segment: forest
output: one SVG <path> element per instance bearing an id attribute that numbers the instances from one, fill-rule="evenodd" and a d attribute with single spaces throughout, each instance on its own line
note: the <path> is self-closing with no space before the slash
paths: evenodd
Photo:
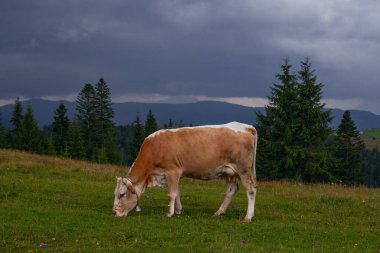
<path id="1" fill-rule="evenodd" d="M 366 147 L 350 115 L 350 111 L 345 111 L 337 130 L 331 128 L 331 113 L 321 101 L 323 94 L 323 84 L 317 82 L 317 77 L 309 59 L 305 58 L 300 63 L 299 71 L 295 71 L 287 58 L 281 66 L 281 72 L 276 75 L 276 83 L 271 86 L 271 92 L 268 97 L 269 103 L 264 113 L 257 113 L 257 122 L 255 126 L 259 134 L 257 173 L 259 180 L 293 180 L 310 183 L 324 182 L 329 183 L 339 183 L 347 185 L 366 185 L 370 187 L 380 187 L 380 152 L 376 147 L 370 149 Z M 111 91 L 105 80 L 101 77 L 96 84 L 86 83 L 77 96 L 75 119 L 68 119 L 66 106 L 62 103 L 55 110 L 51 124 L 40 129 L 34 117 L 32 105 L 23 108 L 18 97 L 15 102 L 11 122 L 12 127 L 8 129 L 3 126 L 0 113 L 0 148 L 14 149 L 53 156 L 57 156 L 100 163 L 107 163 L 123 165 L 132 165 L 145 138 L 159 129 L 185 127 L 182 121 L 175 123 L 171 121 L 163 125 L 158 125 L 154 114 L 151 110 L 146 116 L 137 114 L 133 124 L 116 126 L 113 121 L 114 113 L 112 108 Z"/>

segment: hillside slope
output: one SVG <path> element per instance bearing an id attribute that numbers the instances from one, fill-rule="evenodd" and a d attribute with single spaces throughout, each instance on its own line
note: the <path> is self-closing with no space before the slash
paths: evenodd
<path id="1" fill-rule="evenodd" d="M 380 246 L 380 189 L 350 188 L 337 185 L 307 185 L 285 182 L 259 182 L 255 218 L 251 225 L 242 222 L 247 206 L 246 196 L 243 190 L 239 191 L 234 198 L 225 216 L 221 218 L 211 217 L 222 202 L 225 189 L 224 180 L 202 181 L 187 179 L 180 180 L 181 197 L 184 208 L 182 214 L 169 219 L 165 215 L 167 211 L 167 195 L 164 189 L 156 188 L 147 189 L 141 199 L 142 213 L 134 213 L 122 218 L 113 217 L 111 213 L 114 196 L 115 175 L 126 175 L 126 168 L 115 166 L 94 164 L 0 149 L 0 252 L 39 252 L 43 251 L 76 252 L 262 252 L 379 252 Z"/>
<path id="2" fill-rule="evenodd" d="M 122 125 L 131 124 L 135 119 L 138 112 L 144 121 L 145 117 L 151 108 L 159 124 L 163 125 L 171 120 L 175 122 L 182 120 L 187 124 L 199 125 L 212 124 L 220 124 L 232 121 L 238 121 L 249 124 L 253 124 L 256 120 L 255 112 L 263 112 L 265 108 L 254 108 L 221 102 L 209 101 L 185 104 L 136 103 L 132 102 L 124 103 L 114 103 L 113 107 L 115 112 L 115 116 L 114 120 L 117 125 Z M 59 102 L 50 101 L 38 99 L 34 99 L 23 103 L 23 108 L 26 108 L 27 103 L 31 103 L 37 120 L 41 126 L 53 123 L 54 111 L 58 108 Z M 380 128 L 380 116 L 369 112 L 364 111 L 352 110 L 351 115 L 356 124 L 359 129 Z M 0 108 L 5 126 L 10 126 L 10 120 L 13 109 L 13 105 L 7 105 Z M 332 127 L 337 128 L 343 115 L 343 111 L 338 109 L 332 109 L 333 117 Z M 68 111 L 68 116 L 73 120 L 75 112 L 75 103 L 64 101 Z"/>

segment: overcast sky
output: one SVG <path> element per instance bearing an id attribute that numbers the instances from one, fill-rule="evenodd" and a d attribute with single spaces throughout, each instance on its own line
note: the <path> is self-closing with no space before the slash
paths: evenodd
<path id="1" fill-rule="evenodd" d="M 300 60 L 307 56 L 311 59 L 319 81 L 325 85 L 323 98 L 328 107 L 369 110 L 380 115 L 380 83 L 378 75 L 380 71 L 380 1 L 376 0 L 261 0 L 208 0 L 204 1 L 190 0 L 177 1 L 163 0 L 146 1 L 110 0 L 2 0 L 0 11 L 0 104 L 13 103 L 16 97 L 74 100 L 85 82 L 95 83 L 103 76 L 111 89 L 114 102 L 131 101 L 156 102 L 190 102 L 200 100 L 217 100 L 253 106 L 261 106 L 266 103 L 266 98 L 284 59 L 289 58 L 294 71 L 298 70 Z"/>

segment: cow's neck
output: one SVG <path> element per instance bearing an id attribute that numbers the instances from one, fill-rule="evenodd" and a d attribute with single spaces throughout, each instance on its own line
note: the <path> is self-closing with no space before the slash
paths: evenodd
<path id="1" fill-rule="evenodd" d="M 133 185 L 140 194 L 143 192 L 146 186 L 147 182 L 147 173 L 146 173 L 137 166 L 134 164 L 133 163 L 129 172 L 128 177 Z"/>

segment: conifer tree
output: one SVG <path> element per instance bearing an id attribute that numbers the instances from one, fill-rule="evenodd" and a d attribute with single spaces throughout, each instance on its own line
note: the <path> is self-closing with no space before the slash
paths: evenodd
<path id="1" fill-rule="evenodd" d="M 296 169 L 295 165 L 297 157 L 297 152 L 295 146 L 297 123 L 299 104 L 296 76 L 292 71 L 288 59 L 281 65 L 282 73 L 276 75 L 279 84 L 274 84 L 271 90 L 271 95 L 268 97 L 269 105 L 265 107 L 266 114 L 257 113 L 257 127 L 260 138 L 258 150 L 262 150 L 258 154 L 258 162 L 261 166 L 258 169 L 258 175 L 262 178 L 270 179 L 281 178 L 294 178 L 296 175 Z"/>
<path id="2" fill-rule="evenodd" d="M 54 142 L 52 138 L 48 138 L 46 141 L 46 151 L 47 155 L 54 156 L 57 154 L 55 148 Z"/>
<path id="3" fill-rule="evenodd" d="M 142 144 L 144 140 L 144 126 L 142 125 L 139 113 L 137 113 L 136 118 L 133 124 L 132 135 L 130 139 L 128 157 L 128 164 L 131 165 L 135 160 L 140 150 Z"/>
<path id="4" fill-rule="evenodd" d="M 62 103 L 61 102 L 59 106 L 54 113 L 54 120 L 52 126 L 52 135 L 53 133 L 52 143 L 54 143 L 55 151 L 55 153 L 59 155 L 63 155 L 66 150 L 66 148 L 68 137 L 68 133 L 70 122 L 70 121 L 66 114 L 67 110 L 64 104 Z"/>
<path id="5" fill-rule="evenodd" d="M 158 127 L 156 119 L 154 115 L 150 109 L 148 113 L 146 119 L 144 133 L 145 131 L 145 137 L 146 137 L 155 132 L 158 130 Z"/>
<path id="6" fill-rule="evenodd" d="M 271 179 L 278 178 L 282 178 L 297 179 L 305 181 L 330 181 L 333 177 L 330 169 L 334 166 L 334 158 L 330 155 L 331 151 L 330 147 L 326 146 L 325 142 L 331 131 L 329 124 L 331 120 L 331 112 L 324 109 L 324 105 L 321 101 L 322 95 L 322 84 L 316 82 L 317 78 L 311 68 L 311 64 L 308 58 L 301 62 L 301 70 L 296 74 L 291 71 L 291 66 L 287 59 L 282 66 L 282 73 L 276 76 L 280 84 L 274 84 L 269 98 L 269 105 L 265 107 L 266 114 L 257 113 L 257 127 L 260 137 L 259 145 L 258 162 L 262 165 L 258 169 L 258 175 L 263 178 Z"/>
<path id="7" fill-rule="evenodd" d="M 64 154 L 69 157 L 75 159 L 81 159 L 85 158 L 85 155 L 86 151 L 84 145 L 83 137 L 81 128 L 79 124 L 78 124 L 74 121 L 73 123 L 69 125 L 68 134 L 68 138 L 67 143 L 66 150 Z"/>
<path id="8" fill-rule="evenodd" d="M 362 169 L 363 154 L 364 146 L 363 142 L 360 137 L 360 134 L 356 127 L 354 122 L 351 117 L 350 111 L 345 111 L 343 115 L 342 119 L 337 131 L 337 139 L 336 156 L 339 160 L 339 165 L 336 170 L 336 177 L 342 181 L 343 183 L 351 185 L 356 184 L 360 184 L 364 182 L 364 177 Z"/>
<path id="9" fill-rule="evenodd" d="M 96 129 L 95 127 L 96 123 L 96 116 L 95 112 L 96 104 L 96 93 L 94 88 L 91 83 L 86 83 L 79 94 L 77 98 L 76 105 L 76 119 L 77 123 L 80 127 L 83 138 L 85 153 L 87 159 L 93 159 L 95 155 L 96 149 L 96 139 L 95 141 Z"/>
<path id="10" fill-rule="evenodd" d="M 116 142 L 114 136 L 114 125 L 112 120 L 114 116 L 114 112 L 112 106 L 111 95 L 110 90 L 103 78 L 100 78 L 95 88 L 96 93 L 95 102 L 95 116 L 96 118 L 95 125 L 97 144 L 98 148 L 105 148 L 107 142 L 112 141 Z"/>
<path id="11" fill-rule="evenodd" d="M 371 150 L 365 150 L 363 157 L 363 172 L 365 176 L 365 184 L 369 186 L 370 187 L 380 187 L 380 153 L 377 147 L 376 147 Z"/>
<path id="12" fill-rule="evenodd" d="M 6 143 L 6 131 L 3 125 L 2 116 L 0 111 L 0 148 L 3 148 L 7 146 Z"/>
<path id="13" fill-rule="evenodd" d="M 103 163 L 107 162 L 116 163 L 120 163 L 122 159 L 122 155 L 120 150 L 117 145 L 116 134 L 116 128 L 113 122 L 114 112 L 112 107 L 111 94 L 110 90 L 107 84 L 103 78 L 100 78 L 95 88 L 96 92 L 95 109 L 95 116 L 96 120 L 95 122 L 96 144 L 97 147 L 96 158 L 97 161 Z"/>
<path id="14" fill-rule="evenodd" d="M 23 149 L 33 152 L 41 152 L 42 146 L 42 140 L 41 131 L 34 117 L 32 107 L 29 103 L 28 105 L 25 114 L 24 114 L 22 123 L 23 127 L 23 131 L 22 138 L 24 145 Z"/>
<path id="15" fill-rule="evenodd" d="M 305 60 L 301 62 L 301 68 L 298 74 L 299 106 L 299 110 L 298 123 L 296 139 L 296 145 L 299 149 L 299 153 L 297 161 L 298 174 L 300 175 L 304 181 L 330 181 L 332 178 L 331 169 L 333 162 L 333 158 L 328 154 L 331 154 L 331 147 L 326 146 L 326 140 L 333 130 L 329 127 L 332 118 L 330 110 L 325 110 L 324 105 L 321 101 L 323 84 L 317 82 L 317 77 L 311 67 L 311 63 L 307 57 Z"/>
<path id="16" fill-rule="evenodd" d="M 12 115 L 11 122 L 13 126 L 13 127 L 10 132 L 10 143 L 12 148 L 19 149 L 23 149 L 24 145 L 23 140 L 23 131 L 24 133 L 23 126 L 23 118 L 22 105 L 19 97 L 17 97 Z"/>

